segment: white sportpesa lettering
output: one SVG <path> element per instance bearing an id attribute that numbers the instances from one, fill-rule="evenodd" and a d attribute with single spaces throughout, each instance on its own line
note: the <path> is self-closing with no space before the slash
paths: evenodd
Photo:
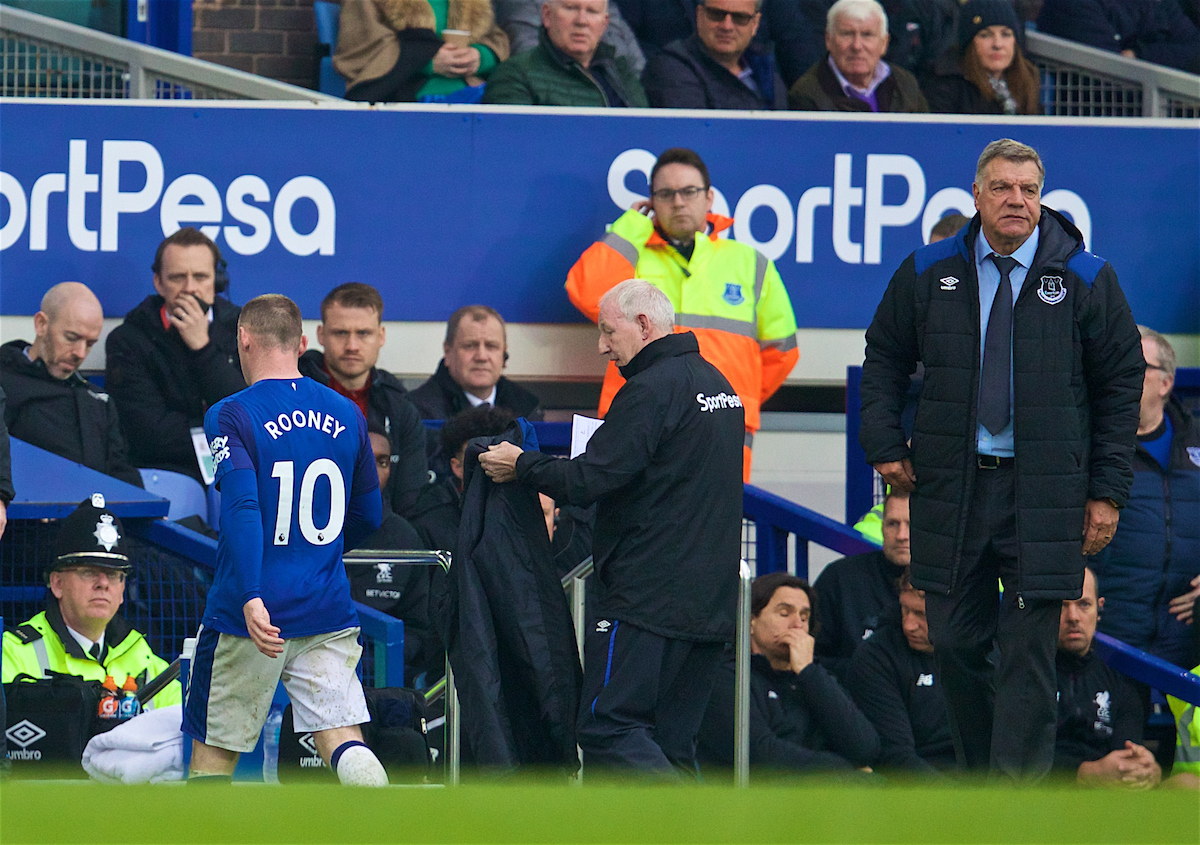
<path id="1" fill-rule="evenodd" d="M 730 394 L 724 392 L 711 396 L 707 396 L 701 392 L 696 395 L 696 400 L 702 412 L 712 413 L 719 409 L 739 408 L 743 407 L 743 403 L 736 394 Z"/>
<path id="2" fill-rule="evenodd" d="M 273 439 L 278 439 L 282 434 L 290 431 L 294 428 L 310 428 L 319 430 L 330 435 L 335 440 L 347 427 L 328 414 L 313 410 L 303 411 L 298 409 L 288 413 L 281 413 L 275 420 L 265 422 L 263 426 Z"/>

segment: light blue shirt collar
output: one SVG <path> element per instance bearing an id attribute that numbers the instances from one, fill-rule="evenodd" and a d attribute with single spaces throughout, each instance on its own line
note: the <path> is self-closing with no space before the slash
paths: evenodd
<path id="1" fill-rule="evenodd" d="M 1031 268 L 1039 242 L 1039 229 L 1035 227 L 1033 233 L 1009 256 L 1015 259 L 1026 272 Z M 994 267 L 988 256 L 996 252 L 989 243 L 981 228 L 975 243 L 975 259 L 977 267 L 982 266 L 985 262 Z M 1014 285 L 1014 292 L 1020 289 Z M 1012 277 L 1010 273 L 1010 281 Z"/>

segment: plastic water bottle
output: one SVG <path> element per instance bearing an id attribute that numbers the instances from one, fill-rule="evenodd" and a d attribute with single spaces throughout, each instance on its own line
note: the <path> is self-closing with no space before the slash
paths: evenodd
<path id="1" fill-rule="evenodd" d="M 114 721 L 120 718 L 120 706 L 118 694 L 118 687 L 113 676 L 107 675 L 102 685 L 104 690 L 98 704 L 97 716 L 103 721 Z"/>
<path id="2" fill-rule="evenodd" d="M 278 770 L 279 745 L 283 713 L 283 707 L 273 703 L 263 729 L 263 779 L 265 783 L 279 783 Z"/>
<path id="3" fill-rule="evenodd" d="M 121 689 L 123 694 L 119 702 L 119 718 L 123 720 L 130 719 L 142 713 L 142 708 L 136 694 L 137 690 L 137 682 L 133 676 L 127 676 L 126 680 Z"/>

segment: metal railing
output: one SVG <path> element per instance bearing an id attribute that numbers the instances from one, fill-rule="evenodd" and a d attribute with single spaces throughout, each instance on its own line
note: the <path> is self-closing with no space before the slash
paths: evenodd
<path id="1" fill-rule="evenodd" d="M 445 723 L 443 748 L 445 784 L 455 786 L 460 782 L 460 757 L 461 716 L 452 667 L 447 656 L 445 663 L 445 677 L 424 693 L 428 704 L 445 696 Z M 449 551 L 427 550 L 381 550 L 359 549 L 343 554 L 343 564 L 354 566 L 367 566 L 380 564 L 401 565 L 440 566 L 445 572 L 451 567 L 452 555 Z M 402 636 L 399 642 L 399 658 L 403 661 L 403 641 Z M 358 605 L 360 620 L 365 621 L 364 606 Z M 403 685 L 403 670 L 401 665 L 399 676 Z M 382 617 L 385 615 L 372 610 L 373 615 Z M 367 626 L 363 624 L 363 632 L 370 634 Z M 388 668 L 388 677 L 392 676 L 392 667 Z M 379 657 L 377 653 L 377 673 Z"/>
<path id="2" fill-rule="evenodd" d="M 1200 76 L 1113 53 L 1035 31 L 1028 31 L 1026 37 L 1029 58 L 1038 68 L 1041 79 L 1042 104 L 1045 114 L 1063 116 L 1200 118 Z"/>
<path id="3" fill-rule="evenodd" d="M 25 97 L 128 99 L 174 99 L 298 100 L 344 102 L 338 98 L 178 54 L 0 4 L 0 96 Z"/>
<path id="4" fill-rule="evenodd" d="M 792 571 L 799 577 L 808 578 L 808 545 L 813 542 L 847 556 L 877 550 L 877 546 L 852 528 L 763 489 L 748 484 L 744 486 L 743 505 L 744 516 L 751 524 L 745 533 L 744 552 L 746 558 L 754 563 L 754 571 L 758 575 L 776 571 Z M 789 564 L 788 539 L 795 537 L 793 559 Z"/>

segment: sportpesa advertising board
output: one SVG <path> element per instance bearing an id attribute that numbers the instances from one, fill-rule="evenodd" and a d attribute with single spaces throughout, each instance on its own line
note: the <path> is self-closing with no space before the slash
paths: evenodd
<path id="1" fill-rule="evenodd" d="M 657 153 L 673 145 L 695 148 L 708 164 L 717 193 L 715 210 L 736 217 L 731 237 L 754 245 L 775 261 L 792 297 L 799 325 L 811 328 L 863 328 L 867 324 L 893 270 L 947 212 L 974 213 L 970 190 L 978 153 L 994 138 L 1012 136 L 1038 147 L 1048 171 L 1043 203 L 1071 216 L 1092 250 L 1114 264 L 1138 320 L 1169 332 L 1200 333 L 1200 129 L 1195 122 L 935 119 L 849 119 L 838 116 L 729 117 L 704 114 L 454 109 L 387 110 L 194 104 L 79 104 L 6 100 L 0 108 L 0 314 L 31 315 L 49 284 L 79 280 L 96 290 L 109 316 L 121 316 L 151 289 L 149 265 L 158 241 L 181 226 L 194 225 L 213 237 L 226 256 L 236 303 L 263 292 L 285 292 L 298 301 L 306 317 L 317 317 L 323 293 L 346 280 L 372 283 L 383 291 L 388 321 L 440 321 L 462 303 L 488 302 L 514 322 L 571 322 L 580 319 L 562 291 L 566 273 L 581 252 L 625 209 L 647 193 L 647 175 Z"/>

